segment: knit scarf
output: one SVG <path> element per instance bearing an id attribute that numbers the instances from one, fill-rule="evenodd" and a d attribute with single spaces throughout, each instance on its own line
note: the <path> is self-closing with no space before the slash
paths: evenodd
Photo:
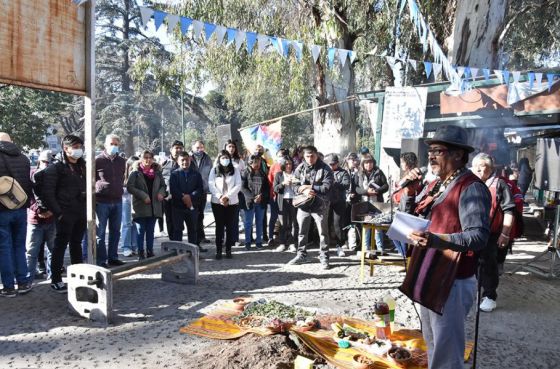
<path id="1" fill-rule="evenodd" d="M 154 179 L 155 177 L 155 171 L 153 167 L 152 166 L 148 167 L 146 167 L 141 163 L 139 167 L 141 171 L 144 175 L 150 179 Z"/>

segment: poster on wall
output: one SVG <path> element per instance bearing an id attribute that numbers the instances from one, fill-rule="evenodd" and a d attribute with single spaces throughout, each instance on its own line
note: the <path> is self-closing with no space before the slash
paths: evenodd
<path id="1" fill-rule="evenodd" d="M 427 87 L 386 87 L 383 117 L 381 142 L 381 146 L 385 148 L 395 148 L 400 149 L 402 138 L 419 138 L 423 137 L 427 97 Z"/>

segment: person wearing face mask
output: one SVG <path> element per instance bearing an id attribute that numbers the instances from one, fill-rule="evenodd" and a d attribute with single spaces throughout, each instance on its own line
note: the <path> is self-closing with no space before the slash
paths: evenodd
<path id="1" fill-rule="evenodd" d="M 238 194 L 240 192 L 242 183 L 240 174 L 238 169 L 234 167 L 230 155 L 228 151 L 222 150 L 217 159 L 215 167 L 211 170 L 208 183 L 210 191 L 212 195 L 211 200 L 212 209 L 216 223 L 216 259 L 221 259 L 224 236 L 224 228 L 226 235 L 225 239 L 226 253 L 226 258 L 232 258 L 231 249 L 235 241 L 235 234 L 234 229 L 236 225 L 236 219 L 238 215 L 238 205 L 239 201 Z"/>
<path id="2" fill-rule="evenodd" d="M 125 263 L 118 259 L 118 247 L 120 236 L 120 232 L 122 217 L 122 201 L 124 177 L 126 168 L 126 160 L 118 155 L 119 151 L 120 138 L 114 134 L 110 134 L 105 137 L 104 150 L 95 160 L 96 181 L 95 185 L 96 189 L 97 244 L 96 263 L 102 266 L 117 266 Z M 108 248 L 106 245 L 106 229 L 108 225 L 109 231 Z"/>
<path id="3" fill-rule="evenodd" d="M 51 287 L 54 292 L 65 293 L 68 291 L 61 274 L 66 249 L 68 245 L 72 264 L 82 263 L 81 241 L 86 229 L 86 164 L 83 158 L 83 139 L 74 135 L 66 135 L 62 142 L 63 150 L 56 158 L 56 162 L 44 170 L 44 185 L 41 192 L 38 196 L 39 201 L 52 213 L 55 219 L 56 227 L 54 245 L 51 255 Z"/>
<path id="4" fill-rule="evenodd" d="M 34 197 L 31 198 L 31 205 L 27 212 L 28 229 L 27 230 L 26 258 L 28 270 L 28 274 L 29 282 L 32 283 L 36 274 L 38 258 L 41 249 L 46 244 L 48 251 L 47 258 L 50 259 L 50 251 L 54 248 L 55 230 L 55 224 L 53 214 L 37 201 L 38 196 L 41 192 L 43 188 L 44 182 L 43 176 L 47 167 L 51 164 L 53 158 L 51 150 L 44 150 L 39 154 L 37 167 L 31 170 L 31 179 L 33 183 L 33 187 Z M 47 261 L 47 276 L 50 276 L 50 263 Z"/>
<path id="5" fill-rule="evenodd" d="M 197 139 L 192 146 L 192 153 L 191 168 L 200 173 L 203 181 L 204 193 L 199 198 L 196 207 L 198 211 L 197 224 L 197 236 L 201 243 L 209 243 L 210 241 L 205 237 L 204 224 L 203 222 L 204 218 L 204 213 L 207 202 L 207 195 L 209 192 L 208 181 L 210 172 L 213 166 L 211 158 L 205 153 L 205 146 L 203 141 Z"/>
<path id="6" fill-rule="evenodd" d="M 173 228 L 172 209 L 171 191 L 170 190 L 169 183 L 172 172 L 180 167 L 179 162 L 179 158 L 180 154 L 184 151 L 184 145 L 182 141 L 175 140 L 172 144 L 170 150 L 170 157 L 165 160 L 162 164 L 162 172 L 165 183 L 167 187 L 167 192 L 168 196 L 163 203 L 163 209 L 164 213 L 167 232 L 169 238 L 173 237 L 174 232 Z"/>

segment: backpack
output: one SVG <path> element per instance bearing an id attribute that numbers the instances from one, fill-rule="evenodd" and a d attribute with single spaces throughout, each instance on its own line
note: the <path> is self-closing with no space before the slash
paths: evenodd
<path id="1" fill-rule="evenodd" d="M 0 203 L 6 208 L 12 210 L 18 209 L 22 207 L 26 204 L 28 199 L 27 195 L 17 180 L 14 178 L 9 166 L 4 155 L 1 155 L 7 170 L 10 176 L 0 176 Z"/>

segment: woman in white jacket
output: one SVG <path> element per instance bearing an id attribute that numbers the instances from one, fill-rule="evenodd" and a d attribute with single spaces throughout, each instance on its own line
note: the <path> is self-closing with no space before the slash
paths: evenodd
<path id="1" fill-rule="evenodd" d="M 242 182 L 239 170 L 233 166 L 231 157 L 228 151 L 224 150 L 219 154 L 214 167 L 210 172 L 208 184 L 211 195 L 211 205 L 215 220 L 216 230 L 216 259 L 222 259 L 222 250 L 224 238 L 224 228 L 226 236 L 225 240 L 226 254 L 226 258 L 232 258 L 231 249 L 235 241 L 235 234 L 236 218 L 238 215 L 239 199 L 238 195 L 241 189 Z"/>

